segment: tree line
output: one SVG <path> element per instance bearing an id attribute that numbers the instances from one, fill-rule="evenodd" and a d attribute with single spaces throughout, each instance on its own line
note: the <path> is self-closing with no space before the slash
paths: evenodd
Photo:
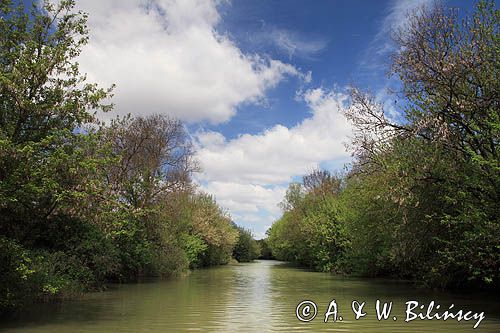
<path id="1" fill-rule="evenodd" d="M 386 276 L 416 280 L 433 287 L 444 288 L 464 287 L 498 289 L 500 270 L 500 251 L 499 204 L 500 174 L 498 149 L 500 128 L 499 99 L 499 13 L 493 1 L 479 1 L 473 15 L 460 18 L 458 11 L 438 5 L 421 8 L 409 14 L 407 25 L 394 33 L 398 51 L 392 57 L 391 73 L 401 80 L 401 90 L 394 96 L 404 119 L 399 121 L 392 119 L 386 107 L 371 94 L 353 86 L 350 90 L 350 100 L 344 111 L 354 128 L 354 134 L 349 146 L 355 160 L 347 172 L 334 174 L 315 169 L 299 183 L 291 184 L 282 203 L 283 215 L 268 231 L 267 244 L 278 259 L 292 261 L 316 270 L 368 276 Z"/>
<path id="2" fill-rule="evenodd" d="M 97 121 L 97 112 L 110 112 L 113 106 L 110 101 L 114 87 L 104 89 L 87 82 L 85 75 L 80 72 L 76 60 L 88 39 L 87 14 L 73 11 L 74 1 L 46 2 L 40 9 L 35 1 L 31 9 L 7 0 L 0 1 L 0 312 L 19 307 L 28 302 L 70 297 L 85 291 L 103 289 L 107 281 L 131 281 L 143 276 L 167 277 L 181 274 L 192 268 L 228 263 L 234 257 L 241 261 L 251 261 L 259 255 L 260 249 L 249 231 L 235 225 L 226 211 L 219 207 L 213 197 L 198 190 L 191 177 L 199 168 L 194 157 L 193 145 L 184 125 L 180 121 L 164 115 L 116 118 L 106 124 Z"/>

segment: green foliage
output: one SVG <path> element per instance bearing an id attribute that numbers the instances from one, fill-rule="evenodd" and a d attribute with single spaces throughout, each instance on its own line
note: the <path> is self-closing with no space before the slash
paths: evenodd
<path id="1" fill-rule="evenodd" d="M 268 260 L 275 259 L 274 257 L 267 238 L 265 238 L 263 239 L 257 240 L 257 243 L 260 249 L 260 254 L 259 259 L 263 259 Z"/>
<path id="2" fill-rule="evenodd" d="M 34 3 L 30 12 L 25 11 L 22 5 L 15 6 L 12 1 L 2 0 L 0 10 L 0 139 L 8 139 L 14 144 L 39 141 L 59 130 L 72 130 L 77 126 L 92 120 L 94 115 L 88 110 L 97 109 L 108 110 L 110 106 L 99 102 L 109 95 L 109 90 L 99 89 L 96 85 L 85 82 L 85 76 L 79 72 L 78 64 L 74 61 L 87 41 L 86 15 L 72 12 L 74 1 L 62 1 L 56 6 L 47 1 L 41 10 Z"/>
<path id="3" fill-rule="evenodd" d="M 237 227 L 239 234 L 238 241 L 235 246 L 233 250 L 233 257 L 239 262 L 250 262 L 259 257 L 260 255 L 260 248 L 258 242 L 254 239 L 250 230 L 247 230 L 241 227 Z"/>
<path id="4" fill-rule="evenodd" d="M 204 266 L 210 266 L 222 264 L 227 264 L 231 258 L 233 250 L 238 238 L 238 231 L 233 226 L 232 222 L 227 214 L 218 206 L 213 197 L 205 194 L 199 194 L 192 197 L 190 202 L 192 214 L 191 219 L 191 232 L 199 237 L 207 244 L 207 248 L 199 254 L 199 265 Z"/>
<path id="5" fill-rule="evenodd" d="M 68 297 L 85 291 L 102 289 L 109 280 L 127 281 L 143 276 L 167 277 L 181 274 L 189 268 L 228 263 L 239 235 L 229 217 L 210 196 L 197 192 L 191 181 L 192 172 L 197 170 L 191 141 L 183 124 L 178 120 L 158 115 L 147 117 L 117 119 L 108 125 L 100 125 L 95 118 L 95 110 L 108 111 L 112 105 L 102 103 L 111 93 L 85 81 L 75 61 L 87 41 L 86 14 L 73 12 L 74 1 L 45 2 L 42 10 L 35 2 L 30 12 L 8 0 L 0 0 L 0 268 L 0 311 L 17 308 L 28 302 Z"/>
<path id="6" fill-rule="evenodd" d="M 208 251 L 208 245 L 199 236 L 188 234 L 184 234 L 182 244 L 183 242 L 183 247 L 186 253 L 190 268 L 194 268 L 199 267 L 201 263 L 201 259 L 202 255 Z"/>
<path id="7" fill-rule="evenodd" d="M 338 195 L 339 187 L 331 184 L 339 184 L 341 180 L 325 171 L 316 171 L 304 177 L 304 182 L 309 190 L 304 190 L 301 184 L 293 183 L 287 192 L 286 201 L 282 206 L 287 208 L 281 219 L 275 222 L 269 230 L 267 242 L 272 251 L 273 256 L 280 260 L 292 261 L 315 270 L 326 271 L 337 271 L 341 270 L 340 264 L 344 258 L 344 254 L 349 245 L 349 240 L 345 224 L 341 219 L 341 202 Z"/>
<path id="8" fill-rule="evenodd" d="M 0 311 L 5 311 L 13 308 L 17 308 L 36 299 L 66 298 L 80 293 L 88 289 L 88 285 L 95 285 L 101 283 L 99 274 L 107 274 L 102 271 L 109 267 L 109 261 L 102 259 L 110 254 L 104 252 L 98 253 L 87 253 L 83 248 L 88 240 L 80 243 L 80 247 L 72 251 L 42 250 L 44 249 L 27 250 L 14 241 L 0 236 L 0 262 L 3 271 L 0 277 L 0 292 L 2 296 L 0 300 Z M 100 251 L 99 246 L 93 245 L 91 250 Z"/>
<path id="9" fill-rule="evenodd" d="M 26 295 L 30 295 L 36 291 L 33 282 L 35 271 L 33 268 L 32 258 L 30 258 L 28 251 L 14 241 L 0 235 L 0 265 L 2 268 L 2 273 L 0 276 L 0 292 L 2 296 L 0 299 L 0 311 L 13 307 L 18 306 L 24 302 Z"/>
<path id="10" fill-rule="evenodd" d="M 402 123 L 394 123 L 385 115 L 384 108 L 374 97 L 353 88 L 351 92 L 351 103 L 344 112 L 355 128 L 351 147 L 356 160 L 349 174 L 340 182 L 332 181 L 328 173 L 316 171 L 305 177 L 302 190 L 295 184 L 288 189 L 283 206 L 284 214 L 270 229 L 268 241 L 275 256 L 280 259 L 294 261 L 318 270 L 333 270 L 369 276 L 388 276 L 418 280 L 430 286 L 443 288 L 458 287 L 498 288 L 500 277 L 500 252 L 499 197 L 500 179 L 498 143 L 500 139 L 498 38 L 500 14 L 493 1 L 480 1 L 473 15 L 460 21 L 455 11 L 438 6 L 422 9 L 410 15 L 408 25 L 394 35 L 401 48 L 394 56 L 392 70 L 402 81 L 403 112 L 407 119 Z"/>

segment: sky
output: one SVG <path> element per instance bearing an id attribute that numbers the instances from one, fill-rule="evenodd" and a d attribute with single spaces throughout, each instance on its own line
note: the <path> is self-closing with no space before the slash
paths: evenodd
<path id="1" fill-rule="evenodd" d="M 283 198 L 288 184 L 317 167 L 332 171 L 343 169 L 352 161 L 345 147 L 353 130 L 340 111 L 347 101 L 346 87 L 351 84 L 368 89 L 391 110 L 393 99 L 387 90 L 398 85 L 397 77 L 387 78 L 391 54 L 396 49 L 390 38 L 391 30 L 405 25 L 407 11 L 423 4 L 430 5 L 430 0 L 392 1 L 330 0 L 326 1 L 270 0 L 197 1 L 193 0 L 77 0 L 77 8 L 89 13 L 90 40 L 78 60 L 82 72 L 87 73 L 88 81 L 107 87 L 114 83 L 114 110 L 102 118 L 128 114 L 143 116 L 157 113 L 169 115 L 183 120 L 196 147 L 196 157 L 203 171 L 194 176 L 200 189 L 213 195 L 237 224 L 251 230 L 256 238 L 263 238 L 266 231 L 281 214 L 278 204 Z M 464 12 L 471 12 L 474 5 L 471 0 L 444 2 Z"/>

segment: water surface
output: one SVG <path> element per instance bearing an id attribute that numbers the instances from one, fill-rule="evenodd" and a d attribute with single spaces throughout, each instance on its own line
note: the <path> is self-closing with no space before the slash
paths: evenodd
<path id="1" fill-rule="evenodd" d="M 37 305 L 22 315 L 0 323 L 0 331 L 11 332 L 114 332 L 261 332 L 470 332 L 476 321 L 436 320 L 414 320 L 405 324 L 405 302 L 412 299 L 426 305 L 432 300 L 441 305 L 441 313 L 454 303 L 454 310 L 462 309 L 475 312 L 485 312 L 485 317 L 476 332 L 500 332 L 500 308 L 495 295 L 445 293 L 419 289 L 408 283 L 386 280 L 343 278 L 324 273 L 311 272 L 291 267 L 285 263 L 274 261 L 258 261 L 250 264 L 239 264 L 194 271 L 187 277 L 166 281 L 157 281 L 135 284 L 115 285 L 105 292 L 88 294 L 81 299 L 55 304 Z M 317 315 L 311 322 L 301 322 L 296 317 L 296 307 L 302 300 L 311 300 L 317 304 Z M 375 302 L 378 298 L 383 302 L 393 301 L 393 307 L 389 319 L 378 321 L 375 315 Z M 337 322 L 322 322 L 328 305 L 334 298 L 336 302 L 338 311 Z M 355 321 L 350 302 L 354 300 L 366 303 L 364 310 L 368 315 Z"/>

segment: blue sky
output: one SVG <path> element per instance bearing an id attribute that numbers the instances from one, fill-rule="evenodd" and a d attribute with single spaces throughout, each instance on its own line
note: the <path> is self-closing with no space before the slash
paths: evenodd
<path id="1" fill-rule="evenodd" d="M 396 78 L 388 79 L 386 74 L 394 46 L 390 39 L 390 31 L 405 24 L 406 11 L 423 4 L 430 4 L 430 0 L 401 1 L 321 0 L 243 1 L 152 0 L 146 5 L 142 0 L 79 0 L 76 7 L 89 13 L 90 40 L 79 60 L 82 71 L 87 73 L 89 80 L 105 86 L 115 83 L 115 110 L 111 115 L 121 114 L 146 115 L 161 112 L 184 120 L 197 148 L 197 157 L 204 171 L 194 177 L 202 190 L 211 193 L 231 215 L 236 223 L 250 229 L 258 239 L 281 213 L 276 204 L 281 201 L 289 183 L 317 166 L 332 170 L 341 168 L 351 160 L 344 147 L 352 130 L 341 114 L 346 101 L 345 89 L 350 83 L 369 90 L 390 107 L 393 100 L 386 90 L 399 84 Z M 460 8 L 460 12 L 472 11 L 474 3 L 470 1 L 448 1 L 447 5 Z"/>

